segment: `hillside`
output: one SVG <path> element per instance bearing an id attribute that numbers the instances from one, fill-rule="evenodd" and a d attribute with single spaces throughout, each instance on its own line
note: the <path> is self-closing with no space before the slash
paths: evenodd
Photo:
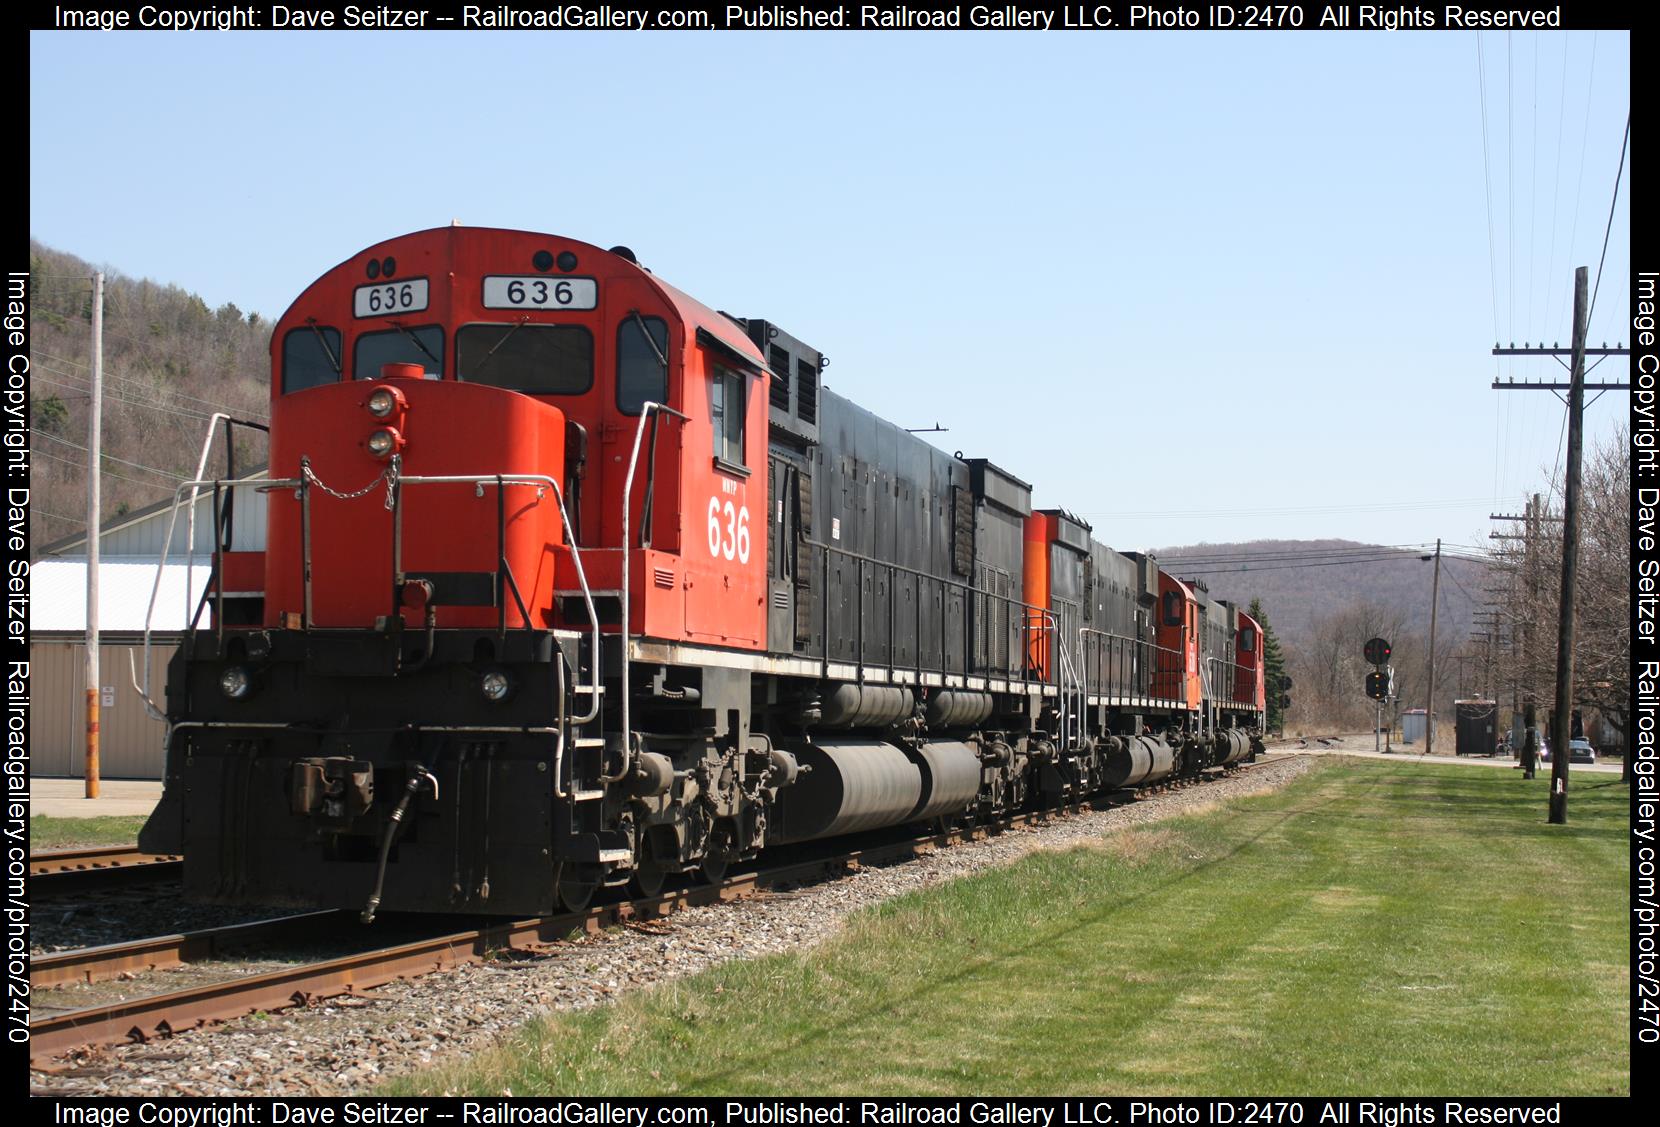
<path id="1" fill-rule="evenodd" d="M 1260 597 L 1279 638 L 1296 649 L 1307 646 L 1319 622 L 1358 603 L 1370 603 L 1399 613 L 1407 630 L 1428 635 L 1433 565 L 1420 559 L 1421 552 L 1379 548 L 1374 552 L 1362 552 L 1367 546 L 1351 540 L 1265 540 L 1237 543 L 1211 543 L 1158 549 L 1156 553 L 1176 575 L 1197 577 L 1207 584 L 1212 595 L 1245 605 Z M 1485 565 L 1448 556 L 1443 558 L 1437 632 L 1460 638 L 1467 634 L 1480 603 L 1484 601 Z M 1342 562 L 1344 554 L 1377 562 L 1356 563 Z M 1263 557 L 1261 563 L 1237 562 L 1243 556 Z"/>
<path id="2" fill-rule="evenodd" d="M 1207 544 L 1159 550 L 1162 565 L 1179 576 L 1201 578 L 1211 595 L 1246 605 L 1259 598 L 1281 645 L 1293 683 L 1285 724 L 1289 731 L 1352 731 L 1372 726 L 1374 704 L 1363 696 L 1365 677 L 1370 668 L 1361 654 L 1367 638 L 1381 635 L 1392 643 L 1398 709 L 1422 707 L 1427 698 L 1432 564 L 1419 551 L 1383 548 L 1338 539 Z M 1471 637 L 1476 614 L 1486 600 L 1487 564 L 1443 555 L 1435 643 L 1435 699 L 1441 712 L 1453 698 L 1488 691 L 1496 656 Z"/>
<path id="3" fill-rule="evenodd" d="M 208 420 L 215 410 L 262 422 L 267 413 L 269 324 L 229 303 L 213 310 L 198 296 L 179 287 L 106 272 L 102 502 L 106 518 L 171 497 L 174 487 L 193 473 Z M 91 263 L 31 240 L 30 313 L 31 364 L 30 415 L 32 453 L 31 542 L 36 548 L 84 529 L 86 448 L 91 364 Z M 255 440 L 242 447 L 239 458 L 264 461 L 263 442 Z"/>

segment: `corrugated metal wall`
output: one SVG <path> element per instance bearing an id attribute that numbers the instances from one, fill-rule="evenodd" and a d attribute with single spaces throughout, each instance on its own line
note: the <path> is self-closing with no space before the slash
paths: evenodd
<path id="1" fill-rule="evenodd" d="M 85 644 L 81 642 L 39 641 L 30 643 L 31 677 L 30 746 L 33 775 L 84 776 L 85 742 Z M 111 778 L 161 779 L 164 770 L 163 753 L 164 722 L 150 717 L 133 685 L 129 658 L 142 661 L 142 645 L 104 645 L 100 647 L 100 677 L 104 687 L 113 690 L 113 697 L 103 694 L 100 721 L 100 776 Z M 177 642 L 152 642 L 150 680 L 152 697 L 160 703 L 164 691 L 167 666 Z"/>
<path id="2" fill-rule="evenodd" d="M 114 527 L 101 536 L 100 551 L 107 556 L 158 556 L 166 537 L 169 512 L 161 511 L 139 521 Z M 267 494 L 259 491 L 265 482 L 261 479 L 236 488 L 232 526 L 232 549 L 238 551 L 261 551 L 265 548 Z M 205 490 L 197 500 L 194 536 L 198 563 L 212 555 L 214 541 L 213 498 L 212 490 Z M 188 509 L 181 507 L 169 546 L 169 558 L 182 562 L 189 538 Z M 84 555 L 84 543 L 73 550 Z"/>

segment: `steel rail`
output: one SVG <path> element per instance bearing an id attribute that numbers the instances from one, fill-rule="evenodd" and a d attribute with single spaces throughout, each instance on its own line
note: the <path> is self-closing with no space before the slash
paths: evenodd
<path id="1" fill-rule="evenodd" d="M 175 858 L 140 852 L 135 846 L 105 847 L 34 852 L 29 857 L 29 870 L 31 877 L 47 873 L 151 864 Z"/>
<path id="2" fill-rule="evenodd" d="M 34 853 L 29 857 L 30 891 L 37 896 L 52 896 L 119 884 L 156 882 L 177 878 L 182 872 L 182 860 L 176 855 L 157 855 L 141 852 L 134 845 Z"/>
<path id="3" fill-rule="evenodd" d="M 319 927 L 356 918 L 349 911 L 332 909 L 188 932 L 33 956 L 29 964 L 30 990 L 106 981 L 128 974 L 167 969 L 217 957 L 232 951 L 296 937 L 314 938 Z"/>

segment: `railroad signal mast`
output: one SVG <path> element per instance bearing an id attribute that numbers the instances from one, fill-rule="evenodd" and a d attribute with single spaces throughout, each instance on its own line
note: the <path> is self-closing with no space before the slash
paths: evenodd
<path id="1" fill-rule="evenodd" d="M 1394 673 L 1389 661 L 1392 651 L 1391 644 L 1385 638 L 1375 637 L 1367 641 L 1363 649 L 1365 660 L 1374 666 L 1373 671 L 1367 674 L 1365 684 L 1366 695 L 1377 702 L 1376 710 L 1377 714 L 1374 730 L 1375 750 L 1386 750 L 1383 746 L 1383 734 L 1382 713 L 1384 703 L 1394 696 Z"/>

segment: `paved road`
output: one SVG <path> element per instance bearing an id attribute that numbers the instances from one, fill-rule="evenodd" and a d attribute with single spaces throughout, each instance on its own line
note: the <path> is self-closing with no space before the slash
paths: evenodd
<path id="1" fill-rule="evenodd" d="M 1368 736 L 1333 737 L 1330 747 L 1322 746 L 1313 739 L 1307 741 L 1308 747 L 1299 747 L 1296 740 L 1271 743 L 1267 749 L 1269 757 L 1279 754 L 1337 754 L 1385 760 L 1427 762 L 1438 764 L 1453 764 L 1513 769 L 1520 770 L 1517 761 L 1503 757 L 1461 757 L 1450 755 L 1422 755 L 1420 746 L 1399 746 L 1391 753 L 1375 753 L 1373 737 Z M 1570 763 L 1570 773 L 1620 774 L 1623 765 L 1617 760 L 1592 764 Z M 1539 764 L 1538 772 L 1541 776 L 1550 774 L 1550 764 Z"/>
<path id="2" fill-rule="evenodd" d="M 159 800 L 163 784 L 158 780 L 101 780 L 99 798 L 90 800 L 84 797 L 85 782 L 78 778 L 35 778 L 30 780 L 29 798 L 31 815 L 81 818 L 105 816 L 149 815 Z"/>

